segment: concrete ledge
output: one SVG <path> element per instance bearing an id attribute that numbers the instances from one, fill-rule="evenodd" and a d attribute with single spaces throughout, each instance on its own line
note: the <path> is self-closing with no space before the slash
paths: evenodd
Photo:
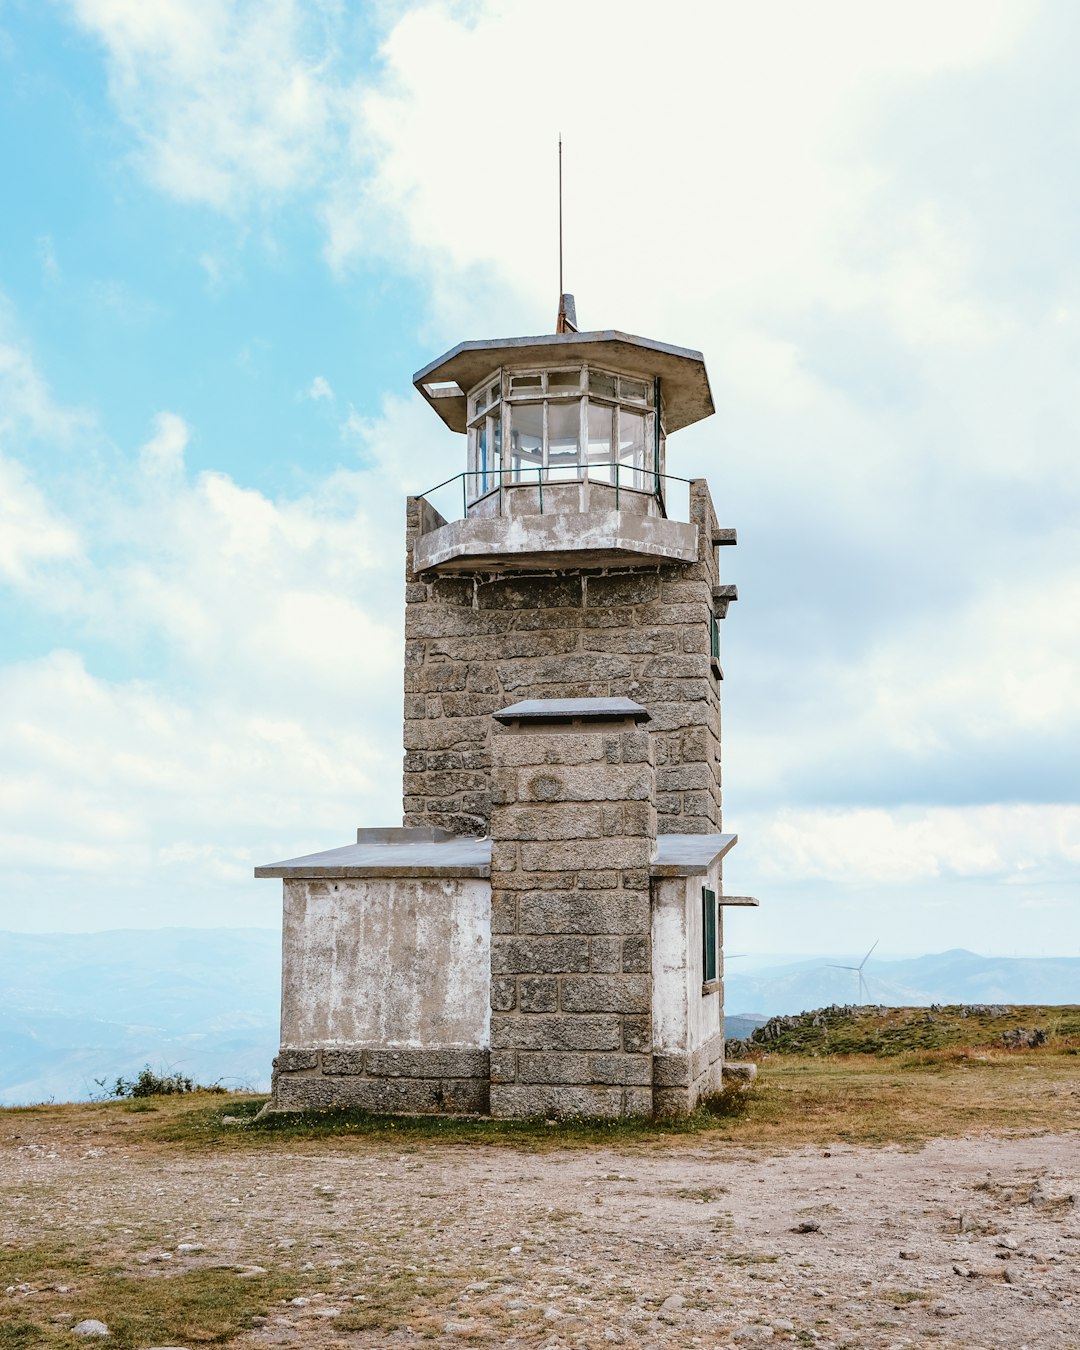
<path id="1" fill-rule="evenodd" d="M 691 563 L 698 561 L 698 528 L 693 524 L 612 509 L 590 511 L 474 518 L 451 522 L 416 538 L 412 563 L 417 574 L 433 571 L 518 570 L 524 571 L 568 567 L 609 567 L 645 559 Z"/>
<path id="2" fill-rule="evenodd" d="M 737 834 L 682 834 L 668 833 L 657 836 L 655 854 L 650 864 L 650 876 L 654 878 L 669 877 L 681 877 L 707 874 L 715 862 L 724 856 L 738 842 Z"/>
<path id="3" fill-rule="evenodd" d="M 365 836 L 357 843 L 254 868 L 256 878 L 309 879 L 340 879 L 369 877 L 408 878 L 488 878 L 490 874 L 491 839 L 452 836 L 440 831 L 418 829 L 419 838 L 410 837 L 414 831 L 357 831 Z M 384 839 L 387 834 L 408 836 Z M 381 836 L 372 840 L 370 834 Z"/>

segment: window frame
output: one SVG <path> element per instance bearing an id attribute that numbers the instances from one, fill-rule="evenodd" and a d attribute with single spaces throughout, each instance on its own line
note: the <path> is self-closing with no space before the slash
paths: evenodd
<path id="1" fill-rule="evenodd" d="M 470 504 L 503 486 L 585 481 L 617 483 L 620 489 L 659 496 L 666 439 L 663 422 L 663 399 L 658 381 L 583 362 L 575 365 L 501 367 L 467 391 L 468 476 L 467 499 Z M 577 459 L 571 477 L 562 477 L 568 466 L 551 462 L 550 406 L 573 400 L 579 405 Z M 539 463 L 526 466 L 513 464 L 514 406 L 538 404 L 543 408 Z M 610 410 L 610 437 L 607 461 L 592 460 L 589 451 L 589 413 L 593 407 Z M 620 453 L 624 414 L 642 418 L 640 439 L 634 443 L 641 453 L 624 461 Z M 612 379 L 614 392 L 610 397 L 590 391 L 590 375 L 599 374 Z M 577 384 L 551 385 L 552 375 L 577 374 Z M 497 397 L 477 408 L 478 398 L 497 388 Z M 539 383 L 515 386 L 515 382 L 537 376 Z M 591 473 L 594 464 L 606 467 Z"/>
<path id="2" fill-rule="evenodd" d="M 702 887 L 701 892 L 702 946 L 702 988 L 703 994 L 712 992 L 720 985 L 720 950 L 719 909 L 717 893 L 709 887 Z"/>

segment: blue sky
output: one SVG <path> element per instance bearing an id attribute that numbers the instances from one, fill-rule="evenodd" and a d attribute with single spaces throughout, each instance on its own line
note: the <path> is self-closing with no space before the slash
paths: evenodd
<path id="1" fill-rule="evenodd" d="M 725 628 L 725 823 L 740 833 L 727 884 L 764 902 L 731 922 L 737 951 L 926 950 L 955 945 L 1008 954 L 1080 953 L 1080 478 L 1075 374 L 1080 353 L 1080 102 L 1073 66 L 1080 21 L 1067 3 L 739 6 L 733 3 L 602 4 L 423 3 L 274 0 L 0 0 L 0 867 L 0 928 L 78 930 L 127 925 L 276 923 L 277 887 L 250 879 L 253 864 L 347 841 L 356 825 L 398 820 L 403 496 L 457 472 L 465 451 L 411 391 L 410 373 L 461 339 L 548 331 L 555 308 L 554 141 L 566 138 L 567 276 L 584 326 L 621 328 L 705 351 L 719 414 L 670 442 L 672 472 L 705 474 L 741 545 L 722 560 L 742 595 Z"/>

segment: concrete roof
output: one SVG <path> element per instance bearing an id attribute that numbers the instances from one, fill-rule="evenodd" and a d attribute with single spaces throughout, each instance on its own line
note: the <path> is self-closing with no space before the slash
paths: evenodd
<path id="1" fill-rule="evenodd" d="M 466 393 L 501 366 L 544 366 L 583 361 L 648 379 L 661 377 L 666 431 L 671 433 L 711 415 L 715 409 L 702 353 L 615 330 L 597 331 L 463 342 L 422 368 L 412 379 L 415 387 L 451 430 L 464 433 L 467 428 Z M 459 390 L 428 391 L 428 385 L 456 384 Z"/>
<path id="2" fill-rule="evenodd" d="M 631 717 L 638 722 L 651 720 L 651 716 L 643 706 L 626 697 L 598 697 L 594 698 L 559 698 L 523 700 L 493 714 L 495 720 L 501 722 L 563 720 L 573 719 L 592 721 L 616 720 Z"/>
<path id="3" fill-rule="evenodd" d="M 385 842 L 368 838 L 357 843 L 258 867 L 254 875 L 259 878 L 349 878 L 372 877 L 488 877 L 490 873 L 491 842 L 489 838 L 450 837 L 434 840 L 407 838 Z M 378 834 L 410 836 L 411 831 L 387 830 Z"/>
<path id="4" fill-rule="evenodd" d="M 651 875 L 655 877 L 678 877 L 705 874 L 713 863 L 724 856 L 737 843 L 737 834 L 662 834 L 657 837 L 657 851 L 650 868 Z"/>
<path id="5" fill-rule="evenodd" d="M 449 836 L 432 839 L 414 837 L 422 831 L 388 829 L 359 831 L 365 838 L 354 844 L 257 867 L 254 875 L 259 878 L 299 879 L 385 877 L 439 878 L 464 877 L 486 878 L 490 876 L 491 839 Z M 678 877 L 705 874 L 716 860 L 724 856 L 737 841 L 736 834 L 666 834 L 658 836 L 656 854 L 649 870 L 654 877 Z M 732 903 L 756 903 L 748 897 L 732 897 Z"/>

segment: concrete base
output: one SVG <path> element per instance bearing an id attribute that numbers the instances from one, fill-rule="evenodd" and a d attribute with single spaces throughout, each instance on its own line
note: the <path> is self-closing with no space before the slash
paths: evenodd
<path id="1" fill-rule="evenodd" d="M 711 1037 L 691 1054 L 653 1054 L 653 1114 L 658 1115 L 676 1115 L 693 1111 L 703 1094 L 719 1090 L 722 1084 L 724 1039 L 722 1034 Z"/>
<path id="2" fill-rule="evenodd" d="M 359 1109 L 386 1114 L 439 1114 L 462 1115 L 488 1114 L 489 1108 L 489 1055 L 486 1050 L 452 1049 L 376 1049 L 361 1047 L 339 1047 L 332 1049 L 282 1049 L 274 1063 L 271 1100 L 266 1109 L 271 1112 L 290 1112 L 338 1107 Z"/>

